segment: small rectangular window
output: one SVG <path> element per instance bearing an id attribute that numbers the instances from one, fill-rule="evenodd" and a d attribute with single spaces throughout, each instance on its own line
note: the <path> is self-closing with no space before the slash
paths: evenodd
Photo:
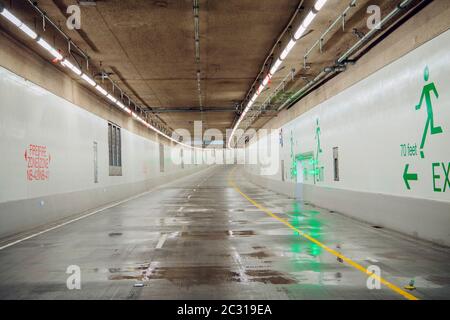
<path id="1" fill-rule="evenodd" d="M 164 171 L 165 160 L 164 159 L 164 145 L 160 143 L 159 146 L 159 156 L 160 168 L 160 172 L 163 173 Z"/>
<path id="2" fill-rule="evenodd" d="M 339 175 L 339 164 L 338 151 L 338 147 L 334 147 L 333 150 L 333 157 L 334 175 L 334 181 L 338 181 L 340 180 Z"/>
<path id="3" fill-rule="evenodd" d="M 184 156 L 183 149 L 180 149 L 181 166 L 181 169 L 184 169 Z"/>
<path id="4" fill-rule="evenodd" d="M 109 166 L 109 172 L 110 176 L 122 176 L 122 164 L 121 149 L 122 151 L 121 144 L 121 129 L 116 125 L 108 122 L 108 132 Z"/>
<path id="5" fill-rule="evenodd" d="M 108 139 L 109 161 L 109 165 L 111 166 L 113 165 L 112 160 L 113 156 L 112 149 L 112 125 L 110 124 L 108 124 Z"/>
<path id="6" fill-rule="evenodd" d="M 98 183 L 98 143 L 94 141 L 93 144 L 93 153 L 94 171 L 94 183 Z"/>
<path id="7" fill-rule="evenodd" d="M 117 156 L 116 151 L 116 130 L 114 125 L 112 128 L 112 161 L 112 166 L 116 166 L 116 160 Z"/>
<path id="8" fill-rule="evenodd" d="M 116 128 L 116 141 L 117 159 L 117 166 L 121 167 L 122 166 L 121 149 L 121 139 L 120 128 Z"/>

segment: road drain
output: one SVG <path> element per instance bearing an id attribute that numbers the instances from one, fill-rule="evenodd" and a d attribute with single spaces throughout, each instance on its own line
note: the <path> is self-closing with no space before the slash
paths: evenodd
<path id="1" fill-rule="evenodd" d="M 122 234 L 123 233 L 113 232 L 108 234 L 110 235 L 108 236 L 112 237 L 121 236 Z"/>

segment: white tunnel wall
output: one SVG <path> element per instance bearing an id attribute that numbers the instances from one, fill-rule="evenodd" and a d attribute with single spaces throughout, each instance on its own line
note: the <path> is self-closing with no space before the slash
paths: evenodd
<path id="1" fill-rule="evenodd" d="M 160 167 L 160 151 L 159 142 L 147 139 L 121 128 L 122 164 L 122 176 L 109 176 L 108 121 L 99 117 L 0 67 L 0 144 L 2 163 L 0 167 L 0 238 L 7 236 L 65 218 L 72 215 L 141 193 L 151 188 L 203 169 L 206 165 L 190 164 L 185 160 L 183 165 L 172 160 L 170 146 L 164 144 L 164 173 Z M 29 180 L 27 173 L 30 156 L 30 145 L 42 146 L 46 148 L 38 157 L 48 161 L 48 177 L 41 180 Z M 97 142 L 97 156 L 98 182 L 94 182 L 94 142 Z M 201 152 L 197 151 L 197 158 L 200 164 Z"/>
<path id="2" fill-rule="evenodd" d="M 448 172 L 450 168 L 450 33 L 449 30 L 401 58 L 286 124 L 275 133 L 276 137 L 269 144 L 280 152 L 275 172 L 260 165 L 248 165 L 245 170 L 252 181 L 261 185 L 368 222 L 441 244 L 450 245 L 450 176 Z M 414 109 L 420 100 L 422 90 L 427 83 L 434 83 L 440 98 L 431 93 L 431 100 L 435 127 L 441 127 L 443 132 L 430 135 L 429 127 L 424 148 L 425 158 L 420 157 L 419 150 L 427 118 L 427 103 L 425 98 L 419 111 Z M 313 154 L 315 169 L 323 168 L 323 181 L 319 170 L 308 176 L 295 176 L 296 155 L 304 155 Z M 339 181 L 335 181 L 333 148 L 338 147 Z M 404 179 L 405 167 L 409 165 L 407 174 L 417 174 L 418 180 L 408 180 L 410 191 Z M 320 128 L 320 144 L 322 152 L 318 154 L 317 128 Z M 258 147 L 264 149 L 269 138 L 260 139 Z M 424 71 L 428 66 L 429 82 L 424 81 Z M 249 147 L 250 152 L 256 153 L 256 143 Z M 408 145 L 406 155 L 402 146 Z M 417 145 L 417 156 L 414 149 Z M 280 166 L 284 162 L 284 170 Z"/>

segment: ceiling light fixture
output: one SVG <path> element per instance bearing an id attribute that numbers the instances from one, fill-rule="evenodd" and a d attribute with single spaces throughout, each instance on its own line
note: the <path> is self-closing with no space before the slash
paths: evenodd
<path id="1" fill-rule="evenodd" d="M 327 1 L 328 0 L 317 0 L 313 8 L 309 12 L 291 39 L 273 65 L 270 70 L 269 73 L 258 88 L 258 89 L 249 102 L 233 128 L 233 129 L 228 142 L 228 148 L 232 149 L 231 148 L 231 142 L 235 132 L 242 120 L 245 116 L 258 97 L 267 85 L 282 63 L 287 57 L 296 44 L 297 40 L 300 39 L 314 19 L 319 11 L 321 10 Z"/>
<path id="2" fill-rule="evenodd" d="M 23 32 L 30 37 L 30 38 L 35 39 L 37 38 L 37 34 L 19 19 L 6 9 L 4 8 L 2 4 L 0 4 L 0 11 L 2 16 L 6 18 L 6 19 L 17 27 Z"/>
<path id="3" fill-rule="evenodd" d="M 108 94 L 108 92 L 103 88 L 99 85 L 98 85 L 94 88 L 103 95 L 107 96 Z"/>
<path id="4" fill-rule="evenodd" d="M 66 59 L 64 59 L 61 63 L 63 66 L 68 68 L 76 74 L 76 75 L 81 76 L 82 73 L 81 70 L 76 67 Z"/>
<path id="5" fill-rule="evenodd" d="M 6 9 L 4 8 L 2 4 L 0 4 L 1 15 L 6 18 L 6 19 L 12 23 L 17 27 L 21 27 L 20 26 L 22 23 L 22 21 L 16 17 L 10 12 Z"/>
<path id="6" fill-rule="evenodd" d="M 54 48 L 43 39 L 39 37 L 38 36 L 37 42 L 40 46 L 47 50 L 52 56 L 58 60 L 62 60 L 63 58 L 63 56 Z"/>
<path id="7" fill-rule="evenodd" d="M 22 24 L 19 28 L 19 29 L 27 35 L 34 40 L 37 38 L 37 34 L 31 29 L 28 26 L 23 23 Z"/>
<path id="8" fill-rule="evenodd" d="M 315 4 L 314 8 L 316 9 L 314 10 L 320 11 L 323 7 L 326 4 L 327 0 L 318 0 Z"/>
<path id="9" fill-rule="evenodd" d="M 97 85 L 96 82 L 87 75 L 84 72 L 81 76 L 82 79 L 84 80 L 90 85 L 94 87 Z"/>
<path id="10" fill-rule="evenodd" d="M 175 143 L 190 149 L 203 150 L 203 148 L 191 146 L 181 142 L 169 136 L 158 129 L 140 117 L 109 93 L 92 79 L 69 61 L 63 57 L 61 53 L 50 45 L 50 44 L 40 37 L 31 29 L 4 7 L 0 1 L 0 14 L 23 32 L 33 39 L 36 40 L 39 45 L 46 50 L 55 58 L 60 61 L 62 66 L 67 68 L 79 76 L 90 85 L 116 105 L 138 121 L 158 134 Z M 94 1 L 88 1 L 94 3 Z"/>
<path id="11" fill-rule="evenodd" d="M 279 59 L 278 58 L 270 70 L 270 74 L 273 76 L 276 72 L 282 63 L 283 62 Z"/>
<path id="12" fill-rule="evenodd" d="M 301 38 L 306 30 L 306 28 L 302 25 L 304 24 L 301 24 L 295 33 L 294 36 L 295 39 L 298 40 Z"/>
<path id="13" fill-rule="evenodd" d="M 296 43 L 297 42 L 293 39 L 291 39 L 286 47 L 281 54 L 280 57 L 281 60 L 284 60 L 288 55 L 295 45 Z"/>
<path id="14" fill-rule="evenodd" d="M 117 99 L 113 96 L 110 94 L 109 94 L 105 97 L 108 99 L 113 103 L 116 103 L 117 101 Z"/>

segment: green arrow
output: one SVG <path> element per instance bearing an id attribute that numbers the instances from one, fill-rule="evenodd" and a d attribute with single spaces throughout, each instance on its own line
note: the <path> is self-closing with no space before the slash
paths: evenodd
<path id="1" fill-rule="evenodd" d="M 403 175 L 403 179 L 406 185 L 408 190 L 412 190 L 411 189 L 409 182 L 410 181 L 418 181 L 418 174 L 408 173 L 409 165 L 410 164 L 406 164 Z"/>

